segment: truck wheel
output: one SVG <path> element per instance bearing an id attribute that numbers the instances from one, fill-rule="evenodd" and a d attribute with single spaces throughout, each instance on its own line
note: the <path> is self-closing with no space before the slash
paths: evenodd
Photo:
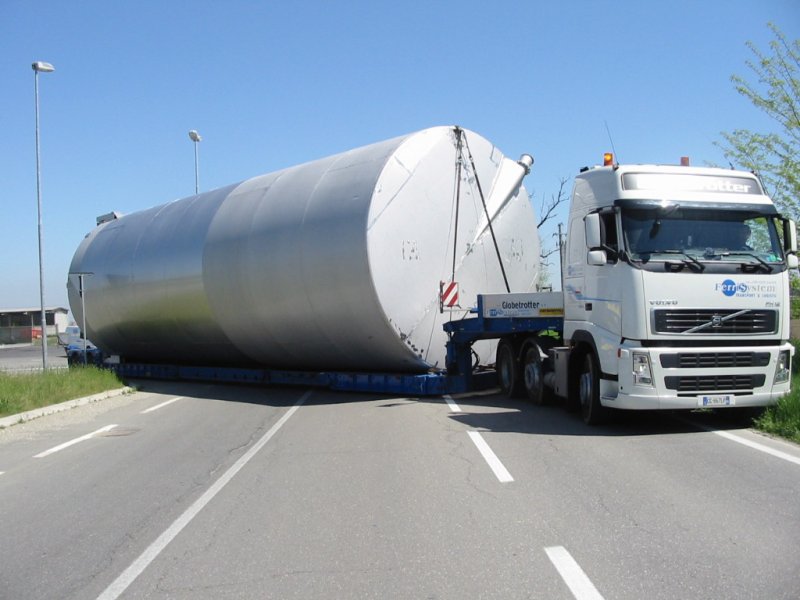
<path id="1" fill-rule="evenodd" d="M 536 346 L 531 346 L 526 350 L 523 361 L 523 381 L 525 390 L 528 397 L 531 402 L 537 405 L 542 405 L 547 402 L 546 391 L 545 391 L 542 362 L 540 357 L 539 350 Z"/>
<path id="2" fill-rule="evenodd" d="M 519 397 L 521 394 L 522 380 L 519 365 L 516 359 L 512 344 L 502 339 L 497 347 L 496 360 L 496 368 L 500 387 L 503 394 L 508 398 Z"/>
<path id="3" fill-rule="evenodd" d="M 600 368 L 593 353 L 589 352 L 584 356 L 579 381 L 579 394 L 580 404 L 583 421 L 589 425 L 596 425 L 602 423 L 607 417 L 605 408 L 600 404 L 599 381 Z"/>

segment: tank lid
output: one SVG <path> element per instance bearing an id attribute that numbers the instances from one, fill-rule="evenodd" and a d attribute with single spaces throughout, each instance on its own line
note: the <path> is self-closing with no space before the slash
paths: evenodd
<path id="1" fill-rule="evenodd" d="M 97 226 L 117 219 L 123 216 L 123 214 L 117 211 L 113 211 L 102 215 L 101 215 L 96 218 L 96 222 Z"/>

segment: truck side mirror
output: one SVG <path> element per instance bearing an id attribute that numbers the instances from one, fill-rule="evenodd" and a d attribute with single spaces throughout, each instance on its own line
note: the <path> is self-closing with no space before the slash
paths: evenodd
<path id="1" fill-rule="evenodd" d="M 601 231 L 601 224 L 600 215 L 597 213 L 590 213 L 584 219 L 586 244 L 589 250 L 598 250 L 602 248 Z"/>
<path id="2" fill-rule="evenodd" d="M 787 219 L 785 222 L 784 250 L 788 253 L 797 253 L 797 234 L 796 223 L 792 220 Z"/>
<path id="3" fill-rule="evenodd" d="M 800 260 L 797 255 L 797 231 L 796 224 L 793 220 L 787 219 L 783 219 L 784 231 L 783 241 L 786 263 L 789 269 L 797 268 L 800 263 Z"/>
<path id="4" fill-rule="evenodd" d="M 607 254 L 605 250 L 589 250 L 587 257 L 587 264 L 591 266 L 601 266 L 606 264 L 608 259 Z"/>
<path id="5" fill-rule="evenodd" d="M 601 232 L 602 224 L 599 213 L 590 213 L 584 219 L 586 244 L 589 251 L 587 255 L 587 264 L 591 266 L 600 266 L 606 264 L 608 258 L 607 253 L 603 248 Z"/>

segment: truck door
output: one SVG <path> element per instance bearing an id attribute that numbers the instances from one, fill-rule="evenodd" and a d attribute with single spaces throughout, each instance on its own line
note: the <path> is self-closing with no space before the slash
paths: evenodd
<path id="1" fill-rule="evenodd" d="M 598 337 L 603 338 L 603 344 L 613 341 L 614 345 L 619 342 L 621 331 L 621 320 L 620 316 L 621 296 L 625 292 L 622 278 L 619 272 L 619 223 L 618 213 L 612 207 L 599 211 L 600 223 L 601 247 L 606 253 L 605 264 L 588 264 L 586 272 L 586 287 L 591 303 L 586 308 L 587 318 L 598 331 L 595 340 L 599 348 L 601 341 Z"/>
<path id="2" fill-rule="evenodd" d="M 600 231 L 600 245 L 596 249 L 602 250 L 606 259 L 600 264 L 595 264 L 598 254 L 593 252 L 595 259 L 590 261 L 589 253 L 592 249 L 587 245 L 584 219 L 576 218 L 570 222 L 567 264 L 564 283 L 565 297 L 565 316 L 566 320 L 587 321 L 585 328 L 597 327 L 614 332 L 617 337 L 620 331 L 619 310 L 619 302 L 622 291 L 619 287 L 614 267 L 619 264 L 618 217 L 613 208 L 598 211 L 595 218 L 599 217 Z"/>

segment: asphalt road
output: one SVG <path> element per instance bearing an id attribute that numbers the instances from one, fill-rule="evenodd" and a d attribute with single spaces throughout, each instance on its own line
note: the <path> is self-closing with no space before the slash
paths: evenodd
<path id="1" fill-rule="evenodd" d="M 42 370 L 42 345 L 22 344 L 16 345 L 0 346 L 0 372 L 14 372 Z M 66 353 L 63 347 L 56 345 L 48 346 L 48 368 L 67 368 L 67 363 Z"/>
<path id="2" fill-rule="evenodd" d="M 613 425 L 593 429 L 555 407 L 534 407 L 490 395 L 446 400 L 418 400 L 286 389 L 147 382 L 144 390 L 0 431 L 0 598 L 606 598 L 797 598 L 800 594 L 800 448 L 739 429 L 719 418 L 700 415 L 683 421 L 664 414 L 627 416 Z"/>

